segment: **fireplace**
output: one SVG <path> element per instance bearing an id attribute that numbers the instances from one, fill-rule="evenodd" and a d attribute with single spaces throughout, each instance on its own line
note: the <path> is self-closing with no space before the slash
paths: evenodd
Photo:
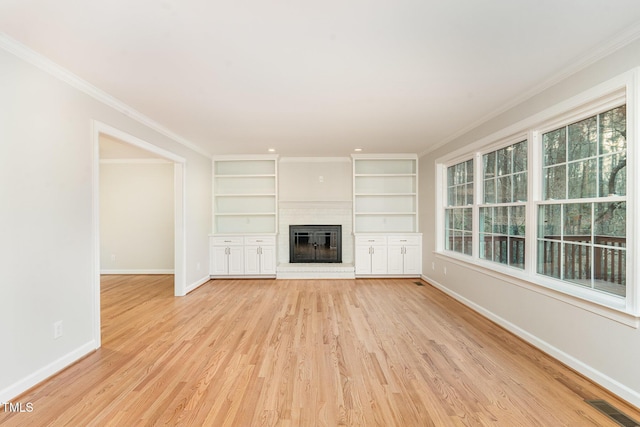
<path id="1" fill-rule="evenodd" d="M 289 225 L 290 252 L 290 263 L 342 263 L 342 246 L 341 225 Z"/>

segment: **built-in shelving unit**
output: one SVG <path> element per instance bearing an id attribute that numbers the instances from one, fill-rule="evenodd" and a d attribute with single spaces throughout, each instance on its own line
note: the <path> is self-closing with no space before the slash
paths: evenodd
<path id="1" fill-rule="evenodd" d="M 392 155 L 386 154 L 381 156 L 371 155 L 352 155 L 354 176 L 353 182 L 354 206 L 354 233 L 413 233 L 418 231 L 417 190 L 417 156 L 412 154 L 402 155 Z"/>
<path id="2" fill-rule="evenodd" d="M 214 158 L 213 163 L 213 234 L 232 234 L 277 233 L 277 156 L 264 156 L 247 158 L 229 157 Z"/>

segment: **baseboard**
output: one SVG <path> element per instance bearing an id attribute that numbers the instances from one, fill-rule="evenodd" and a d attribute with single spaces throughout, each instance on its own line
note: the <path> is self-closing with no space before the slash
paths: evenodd
<path id="1" fill-rule="evenodd" d="M 129 269 L 127 270 L 101 270 L 100 273 L 102 275 L 159 275 L 174 274 L 174 269 Z"/>
<path id="2" fill-rule="evenodd" d="M 628 402 L 640 408 L 640 392 L 632 389 L 571 355 L 563 351 L 534 335 L 457 293 L 438 282 L 422 274 L 422 279 L 473 310 L 504 328 L 510 332 L 544 352 L 583 375 Z"/>
<path id="3" fill-rule="evenodd" d="M 194 290 L 205 283 L 209 281 L 210 279 L 209 275 L 207 275 L 187 286 L 185 290 L 185 295 Z"/>
<path id="4" fill-rule="evenodd" d="M 24 378 L 0 391 L 0 402 L 8 402 L 50 377 L 56 374 L 69 366 L 88 354 L 96 350 L 96 342 L 92 340 L 85 344 Z"/>

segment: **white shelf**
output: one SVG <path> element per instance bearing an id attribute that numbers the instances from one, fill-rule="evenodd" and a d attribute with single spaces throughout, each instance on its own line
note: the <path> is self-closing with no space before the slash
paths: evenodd
<path id="1" fill-rule="evenodd" d="M 398 155 L 386 157 L 380 156 L 353 155 L 354 227 L 354 233 L 389 233 L 393 232 L 408 233 L 417 233 L 418 204 L 417 195 L 418 178 L 417 173 L 417 155 Z"/>
<path id="2" fill-rule="evenodd" d="M 273 233 L 277 232 L 277 156 L 256 158 L 214 158 L 213 163 L 213 233 L 222 234 Z"/>

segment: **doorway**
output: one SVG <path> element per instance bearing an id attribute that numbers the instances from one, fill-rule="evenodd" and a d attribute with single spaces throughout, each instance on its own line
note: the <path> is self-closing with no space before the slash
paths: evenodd
<path id="1" fill-rule="evenodd" d="M 143 150 L 155 158 L 161 159 L 173 163 L 173 207 L 174 211 L 173 220 L 173 252 L 174 296 L 182 296 L 186 295 L 185 250 L 185 226 L 184 222 L 185 200 L 185 187 L 184 173 L 185 159 L 127 133 L 100 122 L 93 121 L 93 171 L 92 175 L 93 213 L 93 269 L 94 273 L 93 282 L 93 313 L 94 323 L 93 328 L 96 348 L 101 347 L 100 298 L 101 249 L 100 244 L 100 140 L 106 138 L 113 139 L 139 150 Z"/>

